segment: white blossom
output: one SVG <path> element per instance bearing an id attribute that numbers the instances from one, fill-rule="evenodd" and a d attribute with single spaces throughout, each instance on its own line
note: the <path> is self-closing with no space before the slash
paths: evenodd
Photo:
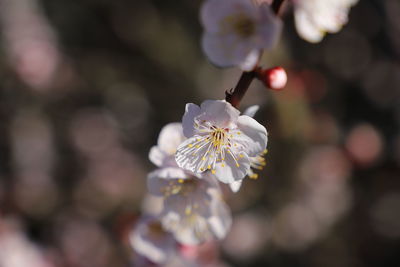
<path id="1" fill-rule="evenodd" d="M 347 23 L 349 10 L 351 6 L 355 5 L 359 0 L 293 0 L 294 2 L 295 23 L 297 31 L 302 38 L 312 43 L 316 43 L 321 41 L 326 33 L 336 33 L 341 29 L 343 25 Z"/>
<path id="2" fill-rule="evenodd" d="M 131 231 L 130 238 L 131 244 L 133 248 L 139 255 L 143 256 L 153 262 L 159 264 L 163 264 L 173 257 L 176 253 L 177 244 L 172 235 L 164 230 L 162 226 L 160 221 L 153 217 L 142 217 L 132 232 Z"/>
<path id="3" fill-rule="evenodd" d="M 231 217 L 230 212 L 223 200 L 217 181 L 209 175 L 203 175 L 199 178 L 179 168 L 162 168 L 156 170 L 149 174 L 148 179 L 148 185 L 149 193 L 158 196 L 164 196 L 164 208 L 160 215 L 160 218 L 165 229 L 173 234 L 177 241 L 183 244 L 197 244 L 214 238 L 221 239 L 225 237 L 231 225 Z"/>
<path id="4" fill-rule="evenodd" d="M 197 244 L 214 238 L 219 239 L 224 238 L 231 225 L 231 216 L 228 208 L 222 199 L 222 194 L 215 178 L 206 174 L 195 174 L 190 171 L 182 169 L 176 165 L 174 153 L 180 142 L 185 139 L 182 132 L 182 125 L 178 123 L 169 124 L 163 128 L 159 136 L 158 145 L 152 148 L 149 157 L 161 167 L 150 173 L 147 180 L 149 193 L 154 196 L 163 198 L 163 208 L 161 212 L 158 216 L 162 223 L 164 229 L 172 233 L 178 242 L 185 244 Z"/>
<path id="5" fill-rule="evenodd" d="M 243 179 L 249 172 L 251 164 L 250 158 L 256 156 L 266 149 L 267 139 L 267 132 L 264 126 L 263 126 L 249 116 L 245 115 L 240 116 L 240 112 L 229 103 L 223 100 L 207 100 L 202 103 L 200 107 L 194 104 L 187 104 L 185 113 L 183 117 L 183 130 L 184 134 L 188 139 L 178 147 L 176 155 L 176 162 L 182 168 L 197 174 L 202 173 L 208 170 L 217 177 L 219 181 L 227 184 Z"/>
<path id="6" fill-rule="evenodd" d="M 260 5 L 256 5 L 250 0 L 207 0 L 202 7 L 201 12 L 201 21 L 204 27 L 204 32 L 202 40 L 202 46 L 205 53 L 211 62 L 216 65 L 221 67 L 240 66 L 242 70 L 249 71 L 253 69 L 257 63 L 262 49 L 267 48 L 271 48 L 276 42 L 280 34 L 282 26 L 281 22 L 273 12 L 268 4 L 264 3 Z"/>

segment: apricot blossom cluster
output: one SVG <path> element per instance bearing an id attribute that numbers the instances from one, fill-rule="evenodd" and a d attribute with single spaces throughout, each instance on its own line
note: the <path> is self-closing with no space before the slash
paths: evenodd
<path id="1" fill-rule="evenodd" d="M 282 67 L 263 69 L 258 65 L 264 49 L 272 48 L 277 42 L 283 25 L 278 13 L 284 0 L 269 1 L 265 0 L 205 0 L 200 12 L 201 23 L 204 27 L 202 46 L 204 53 L 213 64 L 220 67 L 236 66 L 244 71 L 236 87 L 226 94 L 226 100 L 207 100 L 198 105 L 191 103 L 187 104 L 181 122 L 167 124 L 160 132 L 157 145 L 151 148 L 148 159 L 158 168 L 147 175 L 148 194 L 160 200 L 162 207 L 154 214 L 144 214 L 131 234 L 131 242 L 136 252 L 153 263 L 163 266 L 173 259 L 183 261 L 178 250 L 182 246 L 195 246 L 208 241 L 223 239 L 227 234 L 232 222 L 231 212 L 225 201 L 220 185 L 227 184 L 233 192 L 238 192 L 245 177 L 256 179 L 259 174 L 255 171 L 264 168 L 267 149 L 268 136 L 266 128 L 253 118 L 259 106 L 251 106 L 242 115 L 237 107 L 253 79 L 257 78 L 267 87 L 278 90 L 285 86 L 287 79 L 286 73 Z M 294 7 L 296 27 L 301 37 L 311 42 L 321 41 L 325 32 L 336 32 L 346 23 L 348 10 L 357 0 L 288 0 Z"/>

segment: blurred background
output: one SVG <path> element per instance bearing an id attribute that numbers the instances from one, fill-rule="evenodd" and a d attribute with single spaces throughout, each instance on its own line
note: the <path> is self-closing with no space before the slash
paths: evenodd
<path id="1" fill-rule="evenodd" d="M 128 234 L 140 214 L 147 173 L 154 169 L 147 156 L 163 125 L 180 120 L 187 102 L 200 103 L 206 99 L 222 99 L 225 91 L 234 86 L 240 74 L 236 69 L 219 69 L 208 63 L 200 48 L 201 28 L 198 18 L 199 0 L 152 1 L 110 0 L 0 0 L 0 267 L 39 267 L 68 266 L 75 267 L 132 266 L 133 254 L 129 246 Z M 263 65 L 269 67 L 281 64 L 288 70 L 289 81 L 285 90 L 278 92 L 267 90 L 257 81 L 253 83 L 240 108 L 256 104 L 262 106 L 256 117 L 269 131 L 267 165 L 257 180 L 247 179 L 238 194 L 227 193 L 227 200 L 234 214 L 234 224 L 228 237 L 219 245 L 212 244 L 205 247 L 201 257 L 202 265 L 217 266 L 331 267 L 400 266 L 400 0 L 362 0 L 350 11 L 350 21 L 339 34 L 329 35 L 318 45 L 310 44 L 300 39 L 295 31 L 290 6 L 284 12 L 285 26 L 281 41 L 276 49 L 264 54 Z"/>

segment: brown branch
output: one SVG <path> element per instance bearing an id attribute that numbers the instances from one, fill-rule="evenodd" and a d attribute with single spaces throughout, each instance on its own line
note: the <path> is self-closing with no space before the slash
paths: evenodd
<path id="1" fill-rule="evenodd" d="M 252 72 L 243 72 L 236 86 L 232 91 L 233 92 L 226 92 L 226 101 L 232 104 L 233 107 L 237 107 L 244 96 L 251 83 L 256 76 L 254 71 L 250 71 Z"/>
<path id="2" fill-rule="evenodd" d="M 272 10 L 273 10 L 276 15 L 279 15 L 280 8 L 281 8 L 285 0 L 274 0 L 271 5 Z"/>
<path id="3" fill-rule="evenodd" d="M 235 88 L 229 91 L 230 92 L 226 91 L 226 101 L 232 104 L 233 107 L 238 107 L 241 101 L 248 89 L 250 85 L 254 78 L 256 78 L 260 69 L 257 64 L 255 68 L 252 71 L 248 72 L 243 72 Z M 275 14 L 278 15 L 281 7 L 285 0 L 274 0 L 271 5 L 271 7 Z"/>

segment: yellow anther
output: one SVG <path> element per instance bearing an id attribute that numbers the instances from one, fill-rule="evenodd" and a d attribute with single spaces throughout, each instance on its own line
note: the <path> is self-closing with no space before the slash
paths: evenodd
<path id="1" fill-rule="evenodd" d="M 225 164 L 221 164 L 221 167 L 225 167 Z"/>
<path id="2" fill-rule="evenodd" d="M 171 188 L 171 193 L 175 195 L 175 194 L 179 194 L 182 188 L 181 186 L 175 186 Z"/>
<path id="3" fill-rule="evenodd" d="M 258 174 L 253 174 L 248 177 L 252 179 L 257 179 L 258 178 Z"/>
<path id="4" fill-rule="evenodd" d="M 185 213 L 186 215 L 190 215 L 192 211 L 191 206 L 187 206 L 185 209 Z"/>
<path id="5" fill-rule="evenodd" d="M 197 148 L 198 148 L 201 146 L 199 145 L 194 146 Z"/>
<path id="6" fill-rule="evenodd" d="M 209 165 L 208 164 L 207 169 L 211 169 L 211 165 Z"/>
<path id="7" fill-rule="evenodd" d="M 210 171 L 212 172 L 210 173 L 215 174 L 216 172 L 216 170 L 214 169 Z"/>
<path id="8" fill-rule="evenodd" d="M 184 180 L 182 179 L 178 179 L 178 183 L 184 183 Z"/>
<path id="9" fill-rule="evenodd" d="M 193 147 L 193 144 L 188 144 L 189 149 L 190 148 Z"/>
<path id="10" fill-rule="evenodd" d="M 202 157 L 202 160 L 205 161 L 207 159 L 204 157 Z"/>
<path id="11" fill-rule="evenodd" d="M 240 164 L 238 163 L 235 164 L 237 165 L 235 166 L 240 167 Z"/>
<path id="12" fill-rule="evenodd" d="M 243 154 L 239 154 L 239 157 L 242 158 L 245 156 Z"/>
<path id="13" fill-rule="evenodd" d="M 267 154 L 268 153 L 268 149 L 265 149 L 263 152 L 263 154 Z"/>
<path id="14" fill-rule="evenodd" d="M 204 171 L 204 168 L 200 168 L 200 171 Z"/>

